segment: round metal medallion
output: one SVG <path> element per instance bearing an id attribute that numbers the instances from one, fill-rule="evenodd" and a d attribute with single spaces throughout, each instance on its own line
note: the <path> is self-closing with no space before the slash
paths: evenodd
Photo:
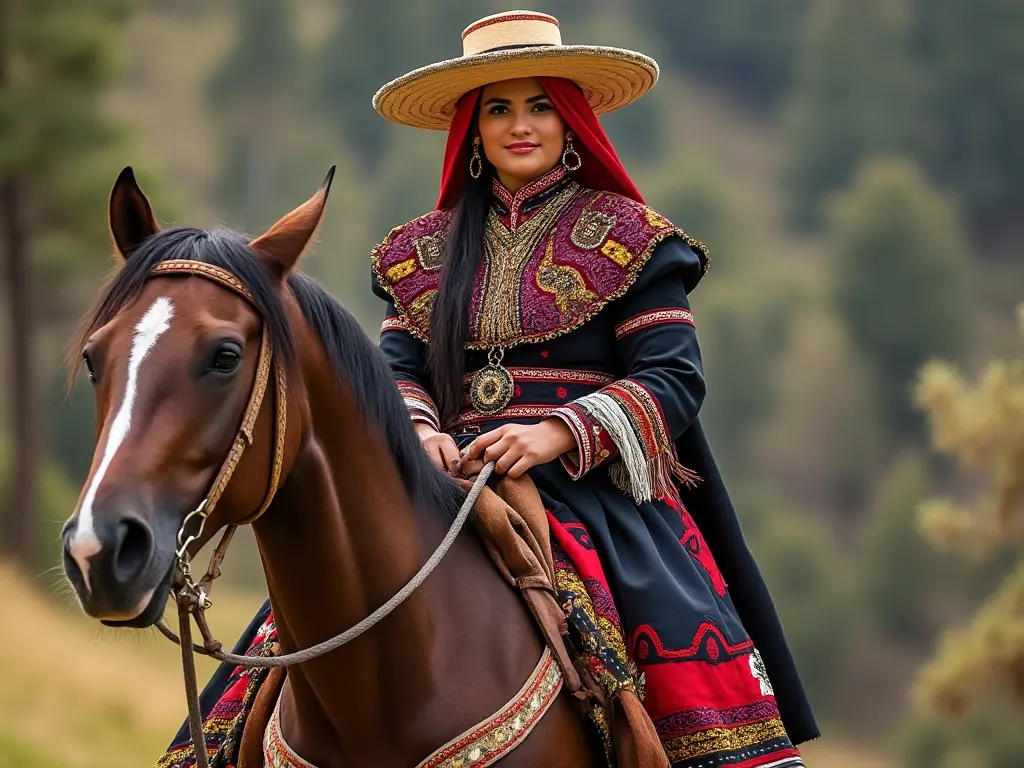
<path id="1" fill-rule="evenodd" d="M 473 376 L 470 388 L 471 401 L 475 409 L 485 414 L 493 414 L 502 410 L 512 398 L 514 390 L 514 383 L 512 375 L 505 369 L 499 365 L 491 363 L 482 368 Z"/>

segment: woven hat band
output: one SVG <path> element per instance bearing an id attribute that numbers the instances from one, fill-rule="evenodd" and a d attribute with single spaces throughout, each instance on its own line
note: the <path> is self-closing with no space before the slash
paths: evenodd
<path id="1" fill-rule="evenodd" d="M 486 18 L 468 27 L 463 34 L 463 56 L 471 56 L 489 51 L 508 49 L 514 47 L 547 46 L 560 46 L 562 42 L 557 20 L 547 15 L 529 12 L 513 12 Z"/>

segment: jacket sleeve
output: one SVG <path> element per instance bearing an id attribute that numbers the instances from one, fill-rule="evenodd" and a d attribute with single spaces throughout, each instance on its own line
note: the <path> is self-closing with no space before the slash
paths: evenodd
<path id="1" fill-rule="evenodd" d="M 426 345 L 410 333 L 391 298 L 374 278 L 371 286 L 374 293 L 384 299 L 387 303 L 378 346 L 384 354 L 392 370 L 396 384 L 404 400 L 413 421 L 426 423 L 441 432 L 438 410 L 429 392 L 426 371 Z"/>
<path id="2" fill-rule="evenodd" d="M 578 448 L 560 458 L 574 480 L 603 464 L 609 464 L 613 481 L 640 502 L 657 498 L 679 498 L 674 480 L 689 484 L 698 478 L 679 464 L 674 443 L 697 416 L 706 392 L 700 351 L 686 289 L 701 264 L 697 254 L 678 237 L 670 237 L 658 245 L 631 289 L 606 310 L 614 313 L 615 348 L 626 373 L 625 377 L 552 411 L 551 416 L 562 419 L 573 432 Z"/>

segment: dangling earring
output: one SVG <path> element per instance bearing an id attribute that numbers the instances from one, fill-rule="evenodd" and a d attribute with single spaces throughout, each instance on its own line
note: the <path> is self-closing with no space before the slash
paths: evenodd
<path id="1" fill-rule="evenodd" d="M 479 179 L 482 174 L 483 168 L 482 159 L 479 150 L 480 138 L 475 138 L 473 142 L 473 150 L 469 165 L 470 174 L 473 179 Z"/>
<path id="2" fill-rule="evenodd" d="M 570 136 L 566 138 L 566 142 L 562 157 L 562 164 L 569 172 L 577 171 L 582 165 L 582 159 L 578 152 L 575 150 L 572 137 Z"/>

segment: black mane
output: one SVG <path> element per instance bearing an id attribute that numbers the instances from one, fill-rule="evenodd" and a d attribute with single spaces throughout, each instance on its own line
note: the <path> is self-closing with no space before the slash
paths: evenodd
<path id="1" fill-rule="evenodd" d="M 423 450 L 398 391 L 386 359 L 348 311 L 310 276 L 295 272 L 286 280 L 303 314 L 320 339 L 337 378 L 349 384 L 368 426 L 378 428 L 387 441 L 411 497 L 418 505 L 438 511 L 450 522 L 465 495 L 452 477 L 437 469 Z M 161 231 L 138 246 L 105 288 L 95 308 L 83 324 L 70 361 L 75 368 L 86 337 L 107 323 L 138 295 L 155 266 L 163 261 L 185 259 L 218 266 L 234 274 L 249 290 L 268 329 L 273 347 L 291 377 L 297 372 L 297 353 L 292 331 L 273 280 L 247 246 L 250 238 L 228 229 L 201 230 L 184 226 Z"/>

